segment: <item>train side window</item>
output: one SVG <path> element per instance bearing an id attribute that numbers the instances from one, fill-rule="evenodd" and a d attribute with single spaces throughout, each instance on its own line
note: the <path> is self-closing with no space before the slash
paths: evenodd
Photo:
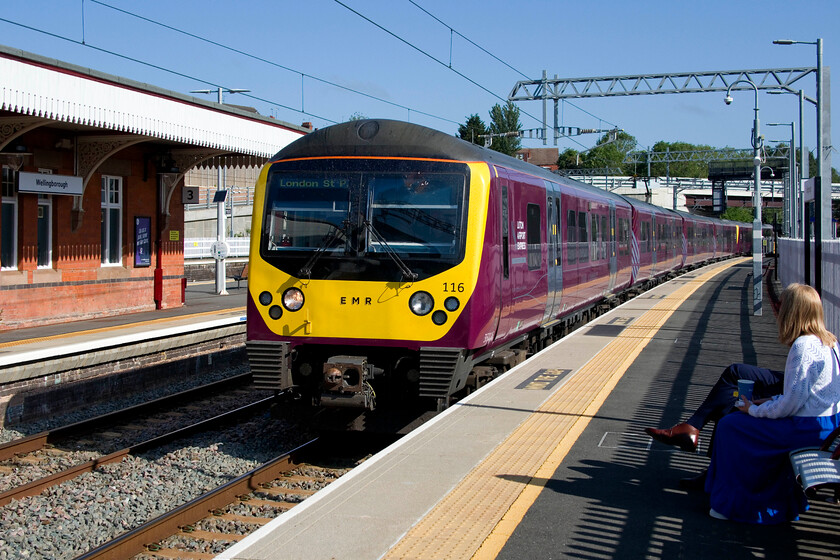
<path id="1" fill-rule="evenodd" d="M 573 263 L 577 262 L 577 237 L 576 214 L 574 210 L 568 210 L 567 227 L 567 259 L 569 263 Z"/>
<path id="2" fill-rule="evenodd" d="M 598 215 L 591 215 L 591 238 L 592 242 L 590 246 L 590 260 L 594 261 L 599 259 L 599 249 L 601 238 L 601 233 L 599 229 Z"/>
<path id="3" fill-rule="evenodd" d="M 526 211 L 527 227 L 526 231 L 527 251 L 527 259 L 529 270 L 539 269 L 541 266 L 541 224 L 540 207 L 536 204 L 528 204 Z"/>
<path id="4" fill-rule="evenodd" d="M 608 258 L 609 254 L 608 245 L 611 240 L 611 234 L 610 230 L 608 226 L 608 218 L 605 216 L 601 216 L 601 227 L 602 237 L 601 250 L 601 254 L 600 258 L 604 259 Z"/>
<path id="5" fill-rule="evenodd" d="M 578 212 L 578 229 L 579 227 L 578 238 L 579 242 L 578 249 L 578 262 L 588 262 L 589 254 L 588 242 L 589 238 L 587 230 L 587 216 L 585 212 Z"/>

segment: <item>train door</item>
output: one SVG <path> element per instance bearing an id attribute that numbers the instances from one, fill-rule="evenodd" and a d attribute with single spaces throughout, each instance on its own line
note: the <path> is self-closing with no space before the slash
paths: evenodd
<path id="1" fill-rule="evenodd" d="M 499 307 L 499 319 L 494 339 L 496 340 L 504 338 L 511 328 L 513 309 L 513 289 L 512 285 L 510 244 L 516 242 L 510 238 L 515 229 L 511 227 L 511 210 L 510 206 L 511 194 L 511 186 L 504 170 L 494 166 L 497 175 L 500 193 L 499 224 L 501 250 L 499 253 L 501 261 L 499 265 L 501 270 L 499 292 L 500 296 Z"/>
<path id="2" fill-rule="evenodd" d="M 658 272 L 658 241 L 659 243 L 657 232 L 657 215 L 654 213 L 651 214 L 650 238 L 649 239 L 651 255 L 651 270 L 650 275 L 653 276 Z"/>
<path id="3" fill-rule="evenodd" d="M 546 206 L 547 224 L 547 251 L 546 268 L 548 283 L 548 295 L 543 320 L 543 324 L 558 315 L 562 293 L 562 258 L 561 199 L 559 191 L 553 183 L 546 181 L 545 185 L 547 196 Z"/>
<path id="4" fill-rule="evenodd" d="M 604 235 L 608 235 L 607 242 L 609 258 L 609 292 L 613 294 L 616 285 L 617 265 L 616 227 L 616 208 L 614 202 L 609 202 L 609 224 L 608 231 Z"/>

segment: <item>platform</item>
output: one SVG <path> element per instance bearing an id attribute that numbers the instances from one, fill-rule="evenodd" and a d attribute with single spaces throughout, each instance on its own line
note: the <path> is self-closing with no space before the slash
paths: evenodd
<path id="1" fill-rule="evenodd" d="M 228 296 L 216 295 L 214 282 L 189 284 L 186 291 L 185 305 L 175 308 L 55 324 L 0 332 L 0 425 L 37 419 L 39 415 L 56 414 L 61 410 L 77 408 L 102 392 L 102 398 L 112 398 L 109 394 L 91 384 L 81 388 L 82 382 L 140 370 L 145 367 L 166 362 L 172 371 L 198 371 L 199 363 L 207 365 L 216 356 L 224 355 L 227 361 L 234 356 L 228 351 L 239 346 L 244 350 L 246 322 L 245 307 L 247 289 L 244 283 L 240 289 L 228 282 Z"/>
<path id="2" fill-rule="evenodd" d="M 734 361 L 757 362 L 766 367 L 783 369 L 787 349 L 776 341 L 776 321 L 765 293 L 764 316 L 752 316 L 751 261 L 742 259 L 722 262 L 685 274 L 617 308 L 570 335 L 457 404 L 369 460 L 343 478 L 218 556 L 226 560 L 294 559 L 595 558 L 824 558 L 838 555 L 840 509 L 819 503 L 798 522 L 779 527 L 757 527 L 710 519 L 704 494 L 680 490 L 677 479 L 695 474 L 706 466 L 705 442 L 699 454 L 688 454 L 654 442 L 642 432 L 645 426 L 672 426 L 698 405 L 725 366 Z"/>

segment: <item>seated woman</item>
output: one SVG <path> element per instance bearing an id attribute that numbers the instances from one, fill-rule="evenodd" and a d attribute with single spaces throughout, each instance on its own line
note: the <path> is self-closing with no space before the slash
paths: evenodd
<path id="1" fill-rule="evenodd" d="M 807 500 L 794 478 L 787 453 L 796 448 L 819 445 L 831 431 L 840 425 L 840 350 L 835 336 L 826 329 L 821 301 L 816 291 L 807 285 L 792 284 L 783 291 L 779 319 L 779 340 L 791 346 L 785 366 L 783 393 L 769 399 L 745 400 L 738 412 L 724 416 L 718 423 L 705 489 L 709 493 L 712 517 L 752 523 L 773 524 L 798 519 L 798 515 L 807 509 Z"/>

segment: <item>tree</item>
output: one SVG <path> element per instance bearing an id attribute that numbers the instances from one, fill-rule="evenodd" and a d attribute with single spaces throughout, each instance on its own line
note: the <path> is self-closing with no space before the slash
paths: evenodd
<path id="1" fill-rule="evenodd" d="M 741 222 L 750 223 L 754 220 L 754 212 L 752 208 L 746 207 L 729 207 L 719 216 L 722 219 Z"/>
<path id="2" fill-rule="evenodd" d="M 490 133 L 497 134 L 508 132 L 518 132 L 522 128 L 519 119 L 520 112 L 519 108 L 508 100 L 504 107 L 497 104 L 492 107 L 490 111 L 491 122 L 489 126 Z M 521 148 L 521 139 L 517 136 L 511 137 L 494 137 L 491 145 L 491 149 L 511 156 L 515 156 L 516 151 Z"/>
<path id="3" fill-rule="evenodd" d="M 559 169 L 576 169 L 580 168 L 579 158 L 580 154 L 578 151 L 571 148 L 567 148 L 561 153 L 559 155 L 557 163 Z"/>
<path id="4" fill-rule="evenodd" d="M 488 134 L 488 129 L 484 122 L 481 119 L 478 114 L 469 115 L 465 124 L 459 125 L 458 132 L 458 137 L 475 144 L 483 145 L 485 139 L 480 136 Z"/>
<path id="5" fill-rule="evenodd" d="M 661 162 L 651 164 L 651 175 L 655 177 L 664 177 L 668 175 L 672 177 L 685 177 L 708 178 L 708 163 L 701 161 L 692 161 L 690 162 L 672 162 L 668 164 Z M 703 151 L 715 149 L 707 145 L 697 145 L 684 142 L 672 142 L 658 141 L 650 150 L 654 152 L 667 152 Z M 645 168 L 644 173 L 648 172 Z"/>
<path id="6" fill-rule="evenodd" d="M 625 132 L 621 131 L 617 133 L 608 133 L 601 137 L 596 147 L 581 155 L 581 167 L 586 168 L 616 168 L 621 169 L 623 174 L 629 175 L 633 173 L 632 165 L 623 163 L 628 153 L 634 150 L 637 143 L 635 137 Z M 610 139 L 610 134 L 615 134 L 614 140 Z"/>
<path id="7" fill-rule="evenodd" d="M 369 118 L 363 114 L 359 112 L 355 112 L 346 120 L 349 122 L 354 121 L 365 120 Z"/>

